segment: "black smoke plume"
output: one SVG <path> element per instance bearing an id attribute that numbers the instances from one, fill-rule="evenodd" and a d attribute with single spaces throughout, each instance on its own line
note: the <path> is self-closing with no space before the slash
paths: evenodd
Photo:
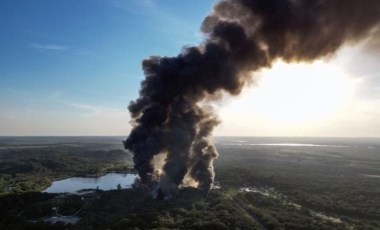
<path id="1" fill-rule="evenodd" d="M 223 0 L 216 4 L 211 14 L 204 19 L 201 29 L 205 36 L 205 41 L 197 47 L 185 47 L 177 57 L 152 57 L 142 62 L 145 78 L 141 84 L 140 97 L 130 103 L 129 108 L 132 118 L 133 130 L 124 142 L 125 148 L 133 152 L 135 167 L 139 174 L 143 184 L 157 184 L 160 189 L 160 193 L 169 194 L 189 179 L 201 190 L 209 190 L 214 179 L 213 160 L 219 155 L 210 138 L 214 127 L 219 123 L 217 117 L 208 105 L 210 101 L 218 99 L 222 93 L 238 95 L 246 83 L 252 80 L 252 73 L 265 67 L 270 67 L 274 60 L 282 59 L 287 62 L 311 61 L 331 55 L 345 43 L 357 41 L 366 37 L 378 26 L 380 17 L 380 0 Z M 161 154 L 167 154 L 162 168 L 158 168 L 154 163 L 154 157 Z"/>

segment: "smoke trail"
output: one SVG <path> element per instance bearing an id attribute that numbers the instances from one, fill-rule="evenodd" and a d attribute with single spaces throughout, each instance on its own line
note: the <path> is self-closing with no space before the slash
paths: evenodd
<path id="1" fill-rule="evenodd" d="M 144 184 L 158 183 L 163 192 L 167 194 L 176 189 L 183 181 L 185 176 L 191 177 L 203 191 L 210 189 L 214 176 L 212 163 L 218 154 L 210 138 L 214 127 L 220 122 L 207 104 L 216 99 L 223 93 L 238 95 L 246 83 L 250 81 L 253 72 L 265 67 L 270 67 L 272 62 L 278 59 L 282 59 L 288 62 L 303 61 L 310 61 L 331 55 L 345 43 L 357 41 L 367 36 L 379 24 L 380 14 L 380 1 L 376 0 L 359 1 L 355 0 L 223 0 L 214 6 L 213 12 L 205 18 L 201 28 L 207 39 L 199 46 L 184 48 L 177 57 L 152 57 L 143 61 L 143 68 L 146 79 L 141 82 L 140 97 L 129 105 L 133 123 L 133 130 L 124 143 L 125 147 L 133 152 L 135 166 Z M 161 174 L 157 176 L 153 159 L 156 154 L 168 154 Z"/>

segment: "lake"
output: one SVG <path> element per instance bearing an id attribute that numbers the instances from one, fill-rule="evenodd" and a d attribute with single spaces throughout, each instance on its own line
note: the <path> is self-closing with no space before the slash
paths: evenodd
<path id="1" fill-rule="evenodd" d="M 95 189 L 97 188 L 101 190 L 110 190 L 117 189 L 118 184 L 120 184 L 122 188 L 131 188 L 132 185 L 137 177 L 137 174 L 123 173 L 125 174 L 119 173 L 109 173 L 105 175 L 100 177 L 73 177 L 62 180 L 54 181 L 50 187 L 43 191 L 49 193 L 66 193 L 64 192 L 72 193 L 76 193 L 80 190 L 85 189 Z"/>

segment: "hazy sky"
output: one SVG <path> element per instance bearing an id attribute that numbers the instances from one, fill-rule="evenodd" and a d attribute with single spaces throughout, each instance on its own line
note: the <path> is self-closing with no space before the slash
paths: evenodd
<path id="1" fill-rule="evenodd" d="M 214 0 L 179 1 L 175 0 L 75 0 L 58 1 L 44 0 L 23 1 L 4 0 L 0 5 L 0 135 L 127 135 L 130 130 L 127 108 L 129 102 L 138 96 L 139 82 L 143 79 L 140 62 L 151 55 L 172 56 L 177 54 L 183 46 L 199 44 L 202 40 L 199 27 L 203 19 L 210 11 Z M 311 64 L 286 64 L 279 62 L 270 70 L 264 70 L 253 75 L 254 83 L 238 98 L 225 97 L 214 105 L 223 122 L 216 131 L 216 135 L 291 136 L 357 136 L 380 137 L 380 68 L 378 64 L 380 56 L 380 43 L 374 37 L 360 43 L 347 46 L 334 57 Z"/>

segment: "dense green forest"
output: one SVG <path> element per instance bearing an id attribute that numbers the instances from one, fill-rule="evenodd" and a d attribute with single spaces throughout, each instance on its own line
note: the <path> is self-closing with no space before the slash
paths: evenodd
<path id="1" fill-rule="evenodd" d="M 158 201 L 153 199 L 149 191 L 140 188 L 126 189 L 119 188 L 111 191 L 97 190 L 93 193 L 83 194 L 51 194 L 38 192 L 46 188 L 53 180 L 78 175 L 100 175 L 110 171 L 131 171 L 131 154 L 113 145 L 86 143 L 75 145 L 67 145 L 56 144 L 42 147 L 8 148 L 0 149 L 0 167 L 2 195 L 0 197 L 0 229 L 380 229 L 380 178 L 380 157 L 375 148 L 359 147 L 349 149 L 337 148 L 225 145 L 220 141 L 217 145 L 220 155 L 215 163 L 216 175 L 216 188 L 205 194 L 190 188 L 183 189 L 176 198 L 168 201 Z"/>
<path id="2" fill-rule="evenodd" d="M 131 154 L 119 149 L 111 150 L 103 150 L 104 146 L 99 144 L 81 144 L 77 146 L 57 145 L 49 145 L 41 147 L 34 147 L 10 148 L 0 149 L 0 193 L 15 193 L 31 191 L 40 191 L 48 187 L 52 180 L 74 176 L 101 175 L 110 171 L 123 172 L 132 170 L 132 161 Z"/>

